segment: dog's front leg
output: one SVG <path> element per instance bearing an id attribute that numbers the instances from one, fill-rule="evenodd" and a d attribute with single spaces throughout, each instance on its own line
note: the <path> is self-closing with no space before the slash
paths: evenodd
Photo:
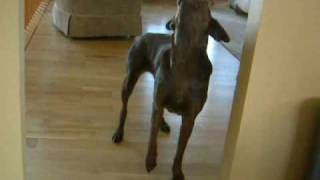
<path id="1" fill-rule="evenodd" d="M 151 126 L 151 132 L 149 142 L 148 151 L 146 159 L 146 170 L 149 172 L 153 170 L 156 166 L 157 150 L 157 139 L 159 130 L 162 123 L 163 112 L 163 108 L 162 106 L 160 107 L 154 104 L 153 107 Z"/>
<path id="2" fill-rule="evenodd" d="M 182 169 L 182 163 L 183 157 L 187 144 L 192 132 L 196 115 L 183 115 L 182 118 L 182 124 L 180 129 L 180 133 L 177 151 L 175 156 L 174 163 L 172 168 L 173 176 L 173 180 L 184 180 L 184 175 Z"/>

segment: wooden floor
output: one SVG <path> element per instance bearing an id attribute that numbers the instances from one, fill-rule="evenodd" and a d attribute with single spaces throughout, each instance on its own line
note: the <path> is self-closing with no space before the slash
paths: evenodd
<path id="1" fill-rule="evenodd" d="M 158 165 L 154 172 L 148 174 L 144 168 L 144 161 L 149 133 L 153 80 L 151 75 L 145 74 L 139 81 L 129 104 L 129 111 L 125 137 L 125 142 L 121 145 L 114 145 L 111 140 L 112 135 L 118 123 L 118 116 L 120 108 L 120 88 L 125 72 L 125 66 L 127 51 L 133 40 L 121 39 L 103 39 L 77 40 L 67 39 L 52 26 L 49 10 L 40 25 L 27 49 L 26 56 L 26 89 L 27 119 L 25 124 L 27 145 L 26 150 L 27 160 L 26 164 L 28 180 L 169 180 L 171 175 L 171 166 L 176 147 L 180 118 L 175 115 L 166 113 L 166 118 L 172 129 L 171 135 L 160 134 Z M 211 38 L 208 53 L 214 65 L 214 73 L 211 79 L 208 101 L 198 118 L 194 131 L 185 156 L 184 169 L 188 180 L 216 180 L 221 161 L 224 143 L 235 85 L 239 62 L 219 44 L 215 43 Z M 169 17 L 174 14 L 175 8 L 172 4 L 155 3 L 146 3 L 143 7 L 143 13 L 144 31 L 159 32 L 166 32 L 163 25 Z"/>

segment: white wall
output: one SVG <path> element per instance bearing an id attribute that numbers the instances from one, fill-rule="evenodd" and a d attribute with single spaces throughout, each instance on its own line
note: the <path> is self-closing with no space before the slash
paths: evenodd
<path id="1" fill-rule="evenodd" d="M 308 146 L 304 141 L 297 141 L 298 132 L 303 131 L 305 136 L 301 140 L 309 140 L 313 129 L 312 122 L 305 126 L 300 126 L 304 120 L 301 111 L 303 104 L 310 99 L 320 98 L 320 0 L 265 0 L 263 4 L 262 0 L 252 1 L 252 8 L 250 12 L 249 22 L 248 39 L 242 62 L 237 93 L 225 152 L 225 159 L 221 179 L 244 180 L 289 180 L 299 179 L 299 176 L 291 176 L 296 173 L 292 168 L 293 157 L 305 158 Z M 295 148 L 303 149 L 298 156 L 294 156 Z M 262 13 L 259 30 L 258 28 L 259 22 L 255 21 L 259 18 L 259 12 Z M 255 44 L 253 41 L 255 32 L 254 28 L 258 30 Z M 258 10 L 263 5 L 263 10 Z M 309 133 L 307 128 L 311 128 Z"/>
<path id="2" fill-rule="evenodd" d="M 0 180 L 23 180 L 23 162 L 22 139 L 22 108 L 23 86 L 22 82 L 23 58 L 23 46 L 24 46 L 22 33 L 23 31 L 23 3 L 19 0 L 1 0 L 0 9 L 0 32 L 1 36 L 0 41 L 0 120 L 1 124 L 0 129 Z"/>

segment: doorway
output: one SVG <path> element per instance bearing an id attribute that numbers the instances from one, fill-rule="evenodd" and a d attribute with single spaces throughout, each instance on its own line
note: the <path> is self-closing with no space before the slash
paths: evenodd
<path id="1" fill-rule="evenodd" d="M 158 165 L 155 171 L 148 175 L 144 168 L 144 159 L 146 154 L 150 123 L 153 80 L 152 75 L 146 74 L 140 78 L 129 104 L 128 123 L 126 127 L 125 142 L 119 146 L 113 144 L 111 138 L 118 122 L 120 106 L 120 90 L 122 81 L 124 77 L 127 52 L 133 39 L 121 38 L 75 39 L 67 38 L 53 26 L 51 14 L 53 3 L 50 2 L 26 49 L 26 120 L 25 124 L 26 136 L 26 158 L 27 178 L 32 180 L 81 179 L 103 179 L 107 177 L 111 179 L 170 179 L 170 173 L 180 125 L 180 117 L 166 112 L 165 116 L 172 129 L 171 135 L 159 134 L 159 154 Z M 239 66 L 239 60 L 222 45 L 209 38 L 208 55 L 214 67 L 214 72 L 211 78 L 208 99 L 204 109 L 198 117 L 193 135 L 188 145 L 184 163 L 185 175 L 189 178 L 194 180 L 217 179 L 222 161 L 225 140 L 227 133 Z M 169 33 L 165 28 L 164 24 L 175 12 L 175 1 L 144 1 L 142 5 L 142 12 L 143 32 L 164 33 Z"/>

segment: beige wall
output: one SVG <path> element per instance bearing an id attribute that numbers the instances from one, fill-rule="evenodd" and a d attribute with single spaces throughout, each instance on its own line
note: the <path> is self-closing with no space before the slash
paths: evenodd
<path id="1" fill-rule="evenodd" d="M 290 180 L 299 179 L 302 174 L 298 164 L 292 164 L 295 158 L 299 157 L 300 161 L 305 163 L 306 155 L 308 151 L 310 139 L 314 122 L 309 121 L 307 125 L 303 125 L 307 121 L 302 114 L 303 105 L 310 99 L 320 98 L 320 19 L 320 0 L 264 0 L 263 11 L 258 11 L 263 2 L 259 1 L 253 1 L 252 10 L 249 21 L 251 29 L 248 38 L 248 44 L 245 49 L 245 53 L 241 67 L 238 87 L 225 154 L 225 161 L 222 172 L 222 180 L 245 180 Z M 260 24 L 255 44 L 254 40 L 255 28 L 259 23 L 254 21 L 260 18 L 258 12 L 262 12 Z M 299 132 L 303 132 L 303 136 L 299 138 Z"/>
<path id="2" fill-rule="evenodd" d="M 23 166 L 22 140 L 22 132 L 21 128 L 22 112 L 21 108 L 22 98 L 22 61 L 23 47 L 24 47 L 22 35 L 23 27 L 23 5 L 22 1 L 16 0 L 2 0 L 0 7 L 0 33 L 1 35 L 0 44 L 0 120 L 1 124 L 0 129 L 0 180 L 23 180 Z"/>

